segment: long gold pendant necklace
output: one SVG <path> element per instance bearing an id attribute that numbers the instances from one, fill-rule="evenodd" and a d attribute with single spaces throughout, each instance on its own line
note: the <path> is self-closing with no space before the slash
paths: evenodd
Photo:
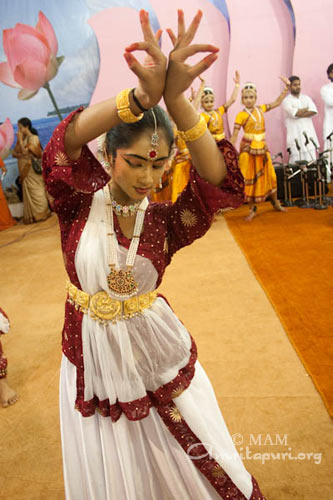
<path id="1" fill-rule="evenodd" d="M 146 210 L 149 203 L 147 198 L 144 198 L 137 208 L 137 212 L 132 239 L 127 253 L 125 270 L 121 270 L 118 261 L 118 241 L 114 230 L 113 205 L 108 184 L 103 188 L 106 204 L 106 213 L 108 224 L 110 231 L 108 234 L 108 257 L 110 272 L 107 277 L 108 286 L 111 292 L 116 296 L 120 298 L 131 297 L 137 294 L 138 290 L 138 285 L 133 276 L 132 271 L 139 244 L 141 232 L 143 225 Z"/>

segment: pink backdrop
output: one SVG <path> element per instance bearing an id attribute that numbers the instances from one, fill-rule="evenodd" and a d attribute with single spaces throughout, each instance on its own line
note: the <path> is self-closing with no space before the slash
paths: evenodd
<path id="1" fill-rule="evenodd" d="M 294 72 L 302 78 L 303 91 L 313 98 L 319 109 L 319 115 L 315 120 L 318 136 L 322 141 L 323 108 L 319 92 L 322 85 L 327 82 L 326 69 L 329 63 L 333 62 L 333 32 L 332 28 L 333 10 L 333 0 L 291 0 L 296 20 L 296 40 L 294 40 L 294 29 L 292 18 L 284 0 L 253 0 L 249 3 L 242 0 L 230 0 L 226 2 L 230 18 L 230 35 L 227 21 L 219 9 L 208 0 L 169 0 L 165 2 L 151 0 L 151 5 L 162 28 L 176 28 L 176 12 L 179 7 L 184 9 L 187 22 L 199 7 L 203 11 L 204 17 L 195 41 L 215 44 L 221 48 L 219 60 L 204 75 L 205 81 L 215 89 L 217 106 L 223 103 L 233 90 L 233 76 L 236 69 L 240 70 L 242 83 L 248 80 L 256 81 L 258 89 L 258 103 L 267 103 L 273 101 L 281 92 L 283 85 L 278 78 L 281 75 L 289 76 Z M 141 38 L 137 10 L 125 7 L 114 7 L 95 14 L 89 21 L 97 36 L 100 50 L 101 62 L 99 78 L 91 102 L 95 103 L 117 93 L 122 88 L 135 85 L 135 79 L 128 70 L 122 54 L 126 45 Z M 282 109 L 276 109 L 266 115 L 268 144 L 273 154 L 285 150 L 285 130 Z M 232 130 L 235 115 L 242 107 L 240 99 L 230 108 L 225 124 Z M 166 33 L 162 40 L 162 48 L 167 52 L 172 48 Z M 198 80 L 194 86 L 200 85 Z"/>

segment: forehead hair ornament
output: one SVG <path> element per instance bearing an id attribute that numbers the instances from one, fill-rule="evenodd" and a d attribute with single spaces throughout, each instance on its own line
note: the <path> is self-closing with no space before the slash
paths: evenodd
<path id="1" fill-rule="evenodd" d="M 242 89 L 242 95 L 247 91 L 253 93 L 251 94 L 257 95 L 257 88 L 253 82 L 245 82 Z"/>
<path id="2" fill-rule="evenodd" d="M 151 137 L 151 147 L 148 152 L 148 160 L 152 160 L 156 158 L 158 154 L 158 150 L 157 149 L 159 142 L 159 136 L 157 130 L 157 122 L 155 114 L 153 109 L 150 110 L 153 116 L 154 122 L 154 130 Z"/>
<path id="3" fill-rule="evenodd" d="M 210 87 L 205 87 L 203 91 L 202 97 L 205 97 L 207 95 L 213 95 L 214 93 L 212 88 Z"/>
<path id="4" fill-rule="evenodd" d="M 251 91 L 256 94 L 257 94 L 257 90 L 256 85 L 252 82 L 246 82 L 243 87 L 242 90 L 242 94 L 246 91 Z"/>

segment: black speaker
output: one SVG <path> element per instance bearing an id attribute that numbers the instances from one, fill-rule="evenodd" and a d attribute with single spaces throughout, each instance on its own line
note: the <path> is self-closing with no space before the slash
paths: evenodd
<path id="1" fill-rule="evenodd" d="M 283 200 L 285 198 L 284 187 L 284 169 L 282 165 L 274 165 L 275 170 L 277 178 L 277 195 L 279 200 Z M 301 174 L 299 173 L 290 179 L 291 184 L 291 188 L 292 198 L 298 198 L 302 197 L 302 191 Z M 307 174 L 308 176 L 309 192 L 309 196 L 314 196 L 314 186 L 315 172 L 310 170 Z M 295 165 L 290 168 L 295 172 L 300 168 Z"/>

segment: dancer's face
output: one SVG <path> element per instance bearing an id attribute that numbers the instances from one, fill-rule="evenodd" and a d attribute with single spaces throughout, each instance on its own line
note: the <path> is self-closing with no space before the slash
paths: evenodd
<path id="1" fill-rule="evenodd" d="M 255 105 L 256 101 L 256 96 L 254 92 L 252 91 L 245 90 L 242 94 L 242 102 L 245 107 L 249 109 L 253 109 Z"/>
<path id="2" fill-rule="evenodd" d="M 291 83 L 290 88 L 290 93 L 295 96 L 299 96 L 301 91 L 301 84 L 300 80 L 295 80 Z"/>
<path id="3" fill-rule="evenodd" d="M 110 157 L 111 171 L 111 191 L 114 199 L 120 203 L 127 204 L 138 202 L 149 195 L 150 191 L 158 185 L 169 159 L 170 151 L 169 145 L 164 135 L 163 131 L 158 130 L 159 136 L 159 141 L 156 158 L 152 159 L 149 158 L 149 152 L 152 148 L 151 141 L 151 135 L 153 131 L 146 132 L 142 135 L 129 147 L 117 150 L 115 158 Z"/>
<path id="4" fill-rule="evenodd" d="M 214 94 L 208 94 L 204 96 L 201 101 L 203 109 L 208 112 L 213 110 L 214 109 L 214 105 L 215 99 Z"/>

